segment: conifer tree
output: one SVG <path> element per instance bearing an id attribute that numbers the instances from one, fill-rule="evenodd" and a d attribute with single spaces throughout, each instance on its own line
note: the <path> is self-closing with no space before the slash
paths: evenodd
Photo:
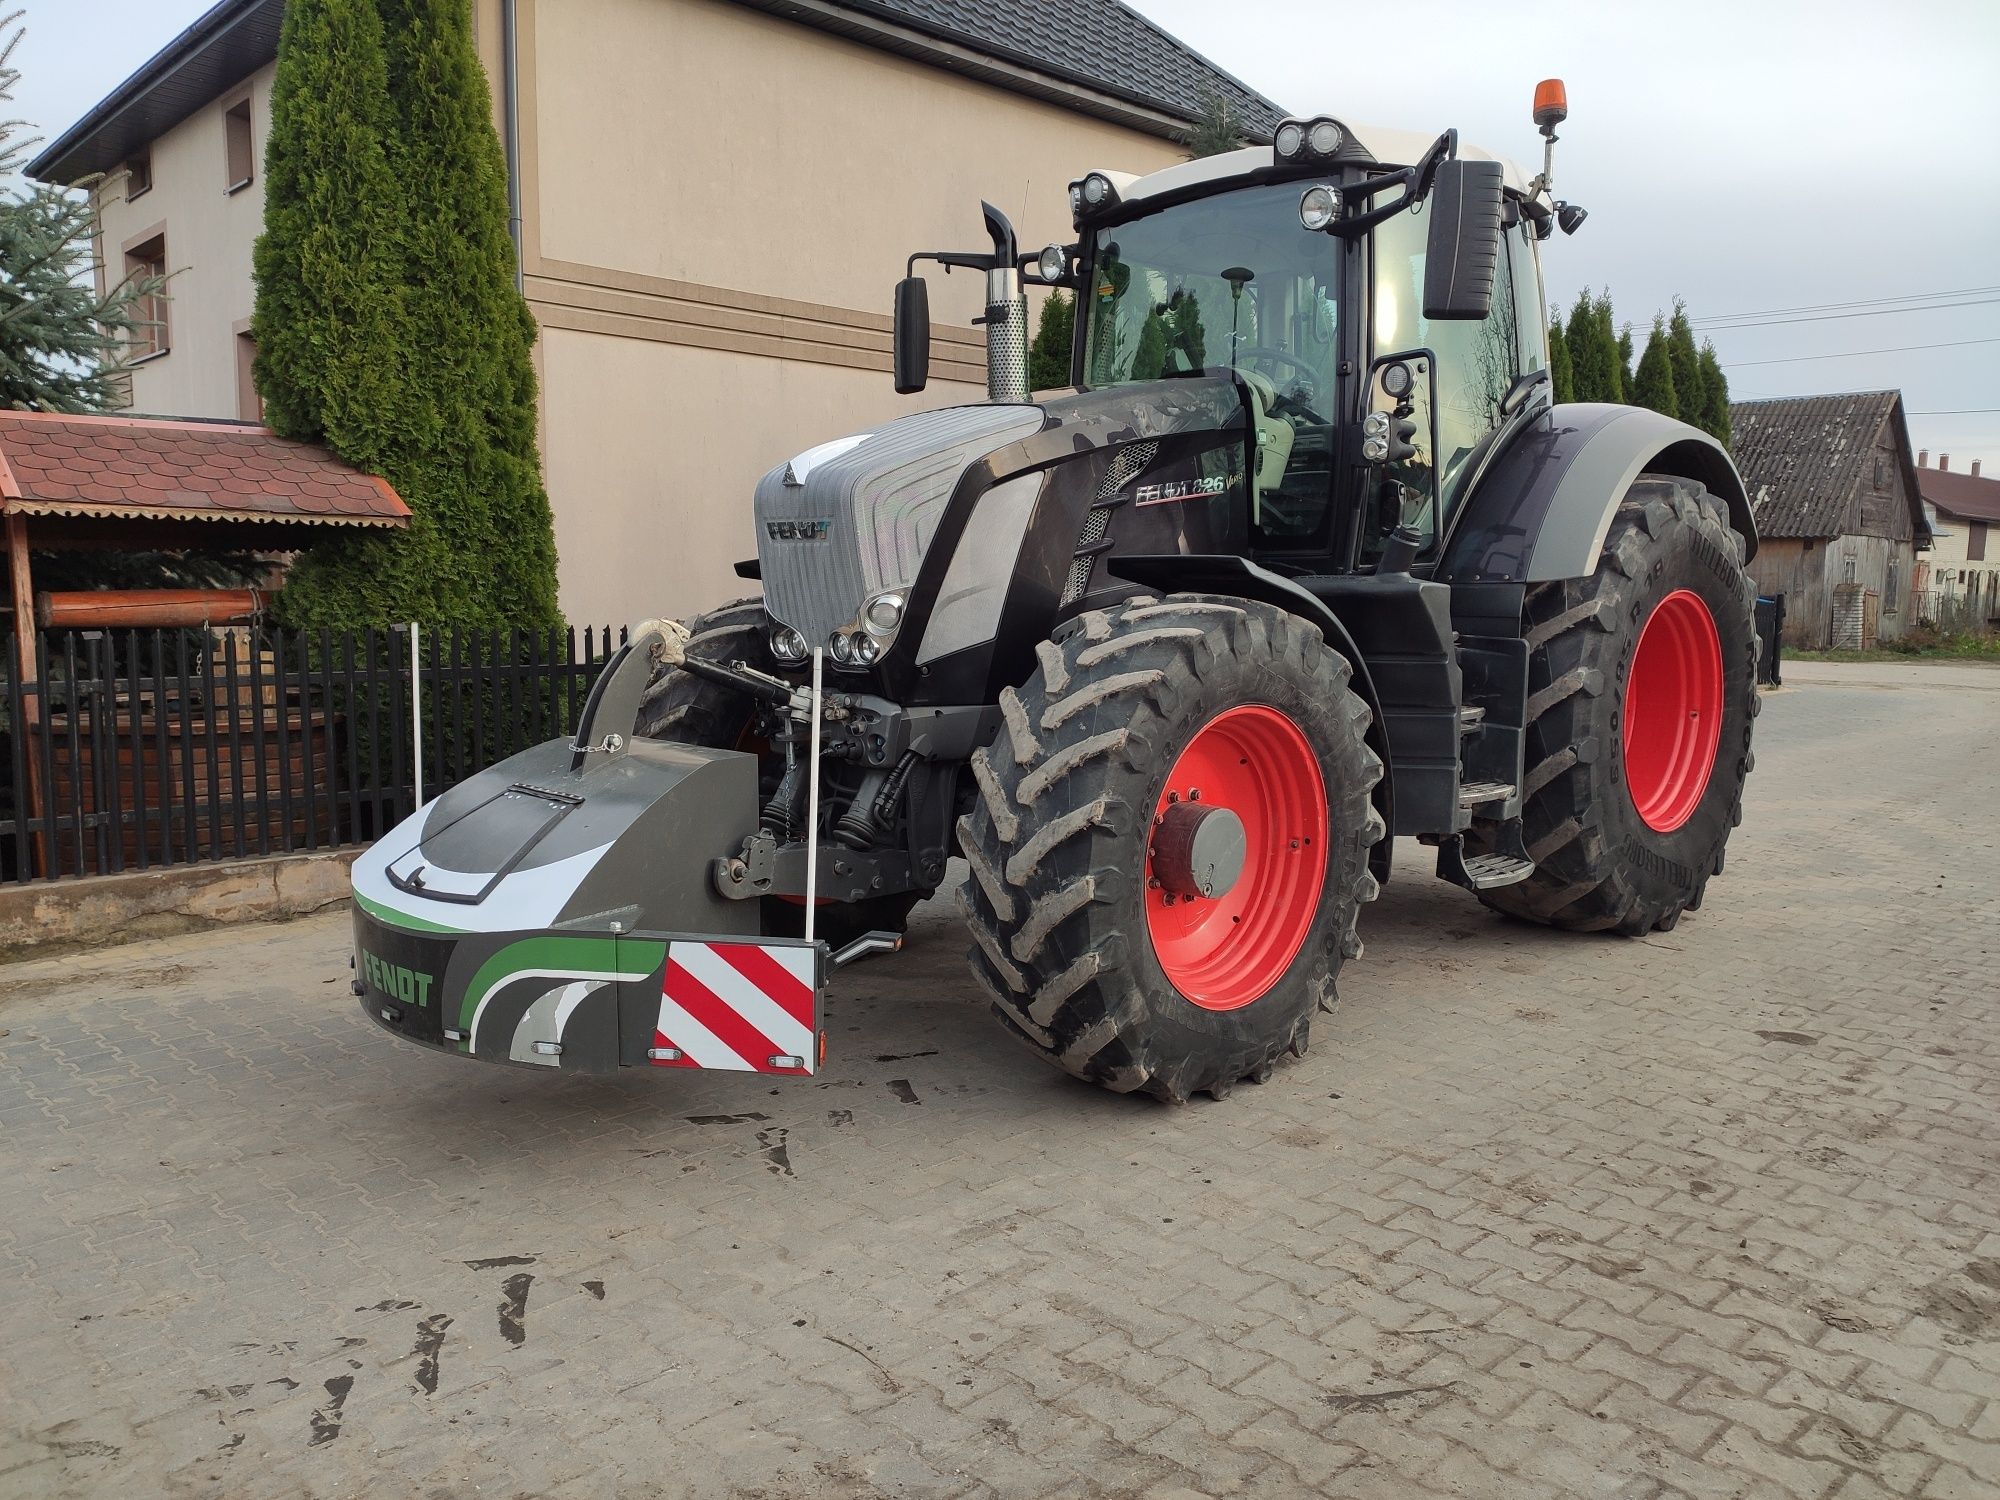
<path id="1" fill-rule="evenodd" d="M 1667 326 L 1668 336 L 1667 347 L 1683 420 L 1695 422 L 1700 407 L 1703 384 L 1699 355 L 1683 299 L 1676 296 Z"/>
<path id="2" fill-rule="evenodd" d="M 1553 400 L 1558 404 L 1576 401 L 1574 374 L 1566 336 L 1559 319 L 1552 322 L 1548 332 L 1549 354 Z"/>
<path id="3" fill-rule="evenodd" d="M 491 123 L 491 97 L 473 45 L 467 0 L 290 0 L 281 41 L 267 169 L 267 231 L 258 249 L 260 382 L 293 436 L 321 436 L 343 457 L 382 473 L 412 507 L 406 534 L 334 541 L 316 548 L 294 568 L 280 606 L 293 624 L 356 625 L 401 620 L 542 628 L 558 623 L 552 520 L 539 474 L 532 318 L 515 284 L 503 155 Z M 337 280 L 324 251 L 330 245 L 346 251 L 349 281 Z"/>
<path id="4" fill-rule="evenodd" d="M 1051 292 L 1043 302 L 1035 335 L 1028 352 L 1028 382 L 1030 390 L 1038 391 L 1066 387 L 1071 384 L 1071 353 L 1074 329 L 1074 300 L 1065 292 L 1059 289 Z"/>
<path id="5" fill-rule="evenodd" d="M 1176 134 L 1175 139 L 1184 149 L 1191 160 L 1237 150 L 1245 145 L 1241 119 L 1228 99 L 1212 91 L 1203 98 L 1198 119 L 1187 129 Z"/>
<path id="6" fill-rule="evenodd" d="M 1615 328 L 1610 294 L 1607 287 L 1601 292 L 1593 305 L 1601 365 L 1607 372 L 1605 400 L 1616 403 L 1627 401 L 1628 379 L 1623 347 Z"/>
<path id="7" fill-rule="evenodd" d="M 118 279 L 102 297 L 95 291 L 94 208 L 88 196 L 38 184 L 0 189 L 0 406 L 13 409 L 84 413 L 118 405 L 121 377 L 130 360 L 136 334 L 153 323 L 153 299 L 165 291 L 158 277 Z M 0 47 L 0 104 L 9 104 L 20 74 L 12 59 L 24 33 L 17 12 L 0 19 L 0 29 L 15 28 Z M 0 179 L 13 180 L 31 143 L 14 139 L 19 123 L 0 116 Z"/>
<path id="8" fill-rule="evenodd" d="M 1698 426 L 1727 448 L 1732 442 L 1732 429 L 1727 382 L 1712 343 L 1704 341 L 1699 356 L 1701 387 L 1700 415 L 1695 421 Z"/>
<path id="9" fill-rule="evenodd" d="M 1630 397 L 1631 403 L 1672 417 L 1681 415 L 1665 320 L 1656 314 L 1650 337 L 1638 364 Z"/>
<path id="10" fill-rule="evenodd" d="M 1617 344 L 1618 365 L 1622 385 L 1629 390 L 1633 379 L 1634 371 L 1634 343 L 1631 324 L 1627 322 L 1619 332 Z"/>

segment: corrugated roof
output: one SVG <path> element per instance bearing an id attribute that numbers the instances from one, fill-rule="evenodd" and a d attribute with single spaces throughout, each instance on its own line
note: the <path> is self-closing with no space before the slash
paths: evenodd
<path id="1" fill-rule="evenodd" d="M 755 8 L 1022 92 L 1160 134 L 1198 118 L 1208 96 L 1220 96 L 1234 105 L 1251 139 L 1266 141 L 1285 111 L 1118 0 L 1064 0 L 1056 5 L 1017 0 L 736 0 Z M 66 184 L 113 170 L 157 137 L 275 58 L 284 0 L 221 0 L 31 161 L 26 171 L 35 179 Z"/>
<path id="2" fill-rule="evenodd" d="M 1892 390 L 1735 403 L 1731 405 L 1732 453 L 1750 495 L 1760 537 L 1831 537 L 1859 531 L 1858 496 L 1865 476 L 1872 476 L 1871 459 L 1883 427 L 1900 405 L 1900 393 Z"/>
<path id="3" fill-rule="evenodd" d="M 191 419 L 139 418 L 0 410 L 0 513 L 93 518 L 191 520 L 385 527 L 406 526 L 410 511 L 386 481 L 352 468 L 318 446 L 284 440 L 262 426 Z"/>
<path id="4" fill-rule="evenodd" d="M 1916 473 L 1923 499 L 1938 509 L 1940 513 L 1958 519 L 2000 522 L 2000 480 L 1928 467 L 1918 467 Z"/>

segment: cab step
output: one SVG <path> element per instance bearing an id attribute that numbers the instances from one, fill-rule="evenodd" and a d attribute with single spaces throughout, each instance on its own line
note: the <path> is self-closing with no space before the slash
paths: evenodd
<path id="1" fill-rule="evenodd" d="M 1514 884 L 1526 879 L 1535 872 L 1536 864 L 1526 853 L 1518 819 L 1499 826 L 1498 834 L 1499 848 L 1477 854 L 1467 854 L 1463 835 L 1456 835 L 1439 843 L 1437 869 L 1438 876 L 1471 891 L 1482 891 Z"/>
<path id="2" fill-rule="evenodd" d="M 1470 808 L 1497 802 L 1504 802 L 1514 796 L 1516 789 L 1514 785 L 1495 781 L 1462 783 L 1459 792 L 1459 802 L 1462 807 Z"/>

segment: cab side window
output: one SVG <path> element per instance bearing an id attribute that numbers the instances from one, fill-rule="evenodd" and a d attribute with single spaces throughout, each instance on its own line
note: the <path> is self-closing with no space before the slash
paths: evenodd
<path id="1" fill-rule="evenodd" d="M 1375 229 L 1374 306 L 1374 350 L 1377 355 L 1423 346 L 1436 354 L 1439 501 L 1448 515 L 1484 441 L 1498 428 L 1500 403 L 1520 371 L 1524 333 L 1511 246 L 1499 259 L 1491 313 L 1483 320 L 1427 320 L 1421 313 L 1428 220 L 1421 214 L 1401 213 Z M 1527 334 L 1539 350 L 1541 339 Z"/>

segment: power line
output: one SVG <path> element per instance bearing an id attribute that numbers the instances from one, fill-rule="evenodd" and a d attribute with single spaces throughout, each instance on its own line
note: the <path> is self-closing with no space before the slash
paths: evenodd
<path id="1" fill-rule="evenodd" d="M 1984 408 L 1980 409 L 1971 409 L 1912 411 L 1905 414 L 1911 416 L 1928 416 L 1982 414 L 1991 414 L 2000 413 L 2000 408 Z"/>
<path id="2" fill-rule="evenodd" d="M 1755 360 L 1725 362 L 1722 368 L 1739 368 L 1761 365 L 1854 357 L 1996 343 L 2000 343 L 2000 338 L 1976 339 L 1833 353 Z"/>
<path id="3" fill-rule="evenodd" d="M 2000 285 L 1869 299 L 1852 299 L 1827 303 L 1730 314 L 1709 315 L 1704 318 L 1692 319 L 1693 323 L 1724 321 L 1746 318 L 1759 318 L 1797 313 L 1809 313 L 1885 305 L 1890 303 L 1926 301 L 1949 297 L 1985 296 L 2000 293 Z"/>
<path id="4" fill-rule="evenodd" d="M 1933 303 L 1921 306 L 1882 308 L 1876 310 L 1820 313 L 1806 316 L 1765 318 L 1760 321 L 1721 323 L 1714 320 L 1690 320 L 1691 326 L 1714 332 L 1812 322 L 1844 320 L 1863 317 L 1905 314 L 1919 311 L 1942 310 L 2000 302 L 2000 297 L 1984 297 L 1955 302 Z"/>

